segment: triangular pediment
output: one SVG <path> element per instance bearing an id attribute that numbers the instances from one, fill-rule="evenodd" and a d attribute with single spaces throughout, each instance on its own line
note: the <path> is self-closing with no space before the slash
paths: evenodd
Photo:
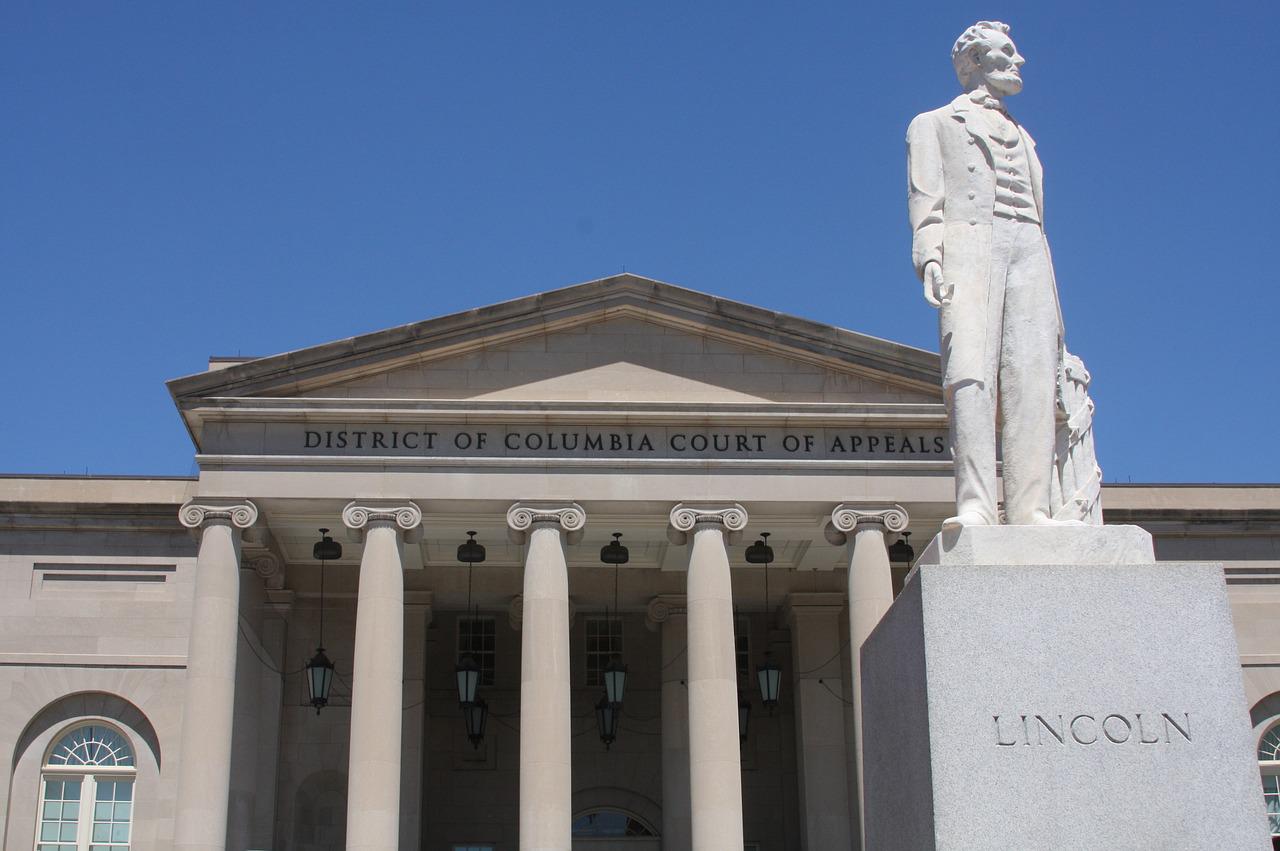
<path id="1" fill-rule="evenodd" d="M 231 366 L 169 382 L 170 389 L 181 410 L 218 407 L 216 400 L 422 400 L 494 402 L 679 403 L 932 403 L 940 400 L 936 354 L 632 275 L 621 275 L 478 309 Z"/>
<path id="2" fill-rule="evenodd" d="M 895 382 L 850 365 L 803 356 L 776 345 L 753 346 L 727 339 L 714 329 L 667 325 L 661 316 L 632 310 L 443 358 L 426 351 L 414 362 L 300 390 L 297 397 L 324 399 L 424 399 L 499 402 L 696 402 L 719 403 L 804 402 L 934 402 L 934 394 L 909 384 Z"/>

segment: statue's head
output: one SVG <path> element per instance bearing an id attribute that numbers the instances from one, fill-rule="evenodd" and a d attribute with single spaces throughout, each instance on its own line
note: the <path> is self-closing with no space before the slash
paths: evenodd
<path id="1" fill-rule="evenodd" d="M 996 21 L 979 21 L 964 31 L 955 43 L 952 52 L 953 65 L 962 87 L 969 92 L 984 84 L 992 94 L 1000 97 L 1016 94 L 1022 90 L 1020 68 L 1024 61 L 1008 35 L 1009 25 Z"/>

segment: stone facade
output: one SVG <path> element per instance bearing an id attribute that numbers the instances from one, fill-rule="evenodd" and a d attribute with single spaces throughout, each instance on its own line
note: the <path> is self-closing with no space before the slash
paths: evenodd
<path id="1" fill-rule="evenodd" d="M 11 758 L 0 814 L 4 850 L 36 847 L 43 766 L 60 735 L 95 721 L 123 735 L 135 755 L 131 848 L 267 849 L 534 847 L 606 849 L 757 847 L 771 850 L 860 846 L 855 653 L 907 573 L 885 550 L 906 530 L 920 550 L 953 508 L 948 454 L 920 451 L 919 438 L 945 428 L 936 355 L 628 275 L 283 355 L 231 363 L 169 384 L 196 445 L 199 476 L 173 479 L 0 477 L 0 751 Z M 1255 734 L 1260 740 L 1280 718 L 1280 486 L 1106 486 L 1106 522 L 1140 525 L 1154 535 L 1157 560 L 1222 563 Z M 469 742 L 455 687 L 461 621 L 479 617 L 493 638 L 481 692 L 490 713 L 482 741 Z M 628 682 L 616 740 L 606 749 L 597 732 L 600 664 L 616 646 L 600 643 L 600 619 L 616 617 Z M 320 565 L 310 554 L 323 526 L 344 546 L 342 558 L 325 564 L 323 643 L 337 670 L 330 705 L 311 708 L 303 668 L 320 640 Z M 207 518 L 183 528 L 183 505 L 255 507 L 254 522 L 214 521 L 227 546 L 213 548 Z M 352 772 L 359 773 L 361 817 L 387 806 L 392 816 L 349 836 Z M 779 705 L 763 707 L 755 672 L 768 661 L 782 672 Z M 580 434 L 575 451 L 506 441 L 509 434 Z M 236 588 L 239 606 L 214 611 L 205 588 L 215 574 Z M 342 428 L 370 446 L 307 446 L 306 433 Z M 473 529 L 488 558 L 468 569 L 455 552 Z M 351 741 L 382 741 L 397 719 L 401 746 L 387 758 Z M 616 570 L 599 559 L 615 531 L 631 557 Z M 745 549 L 768 531 L 772 562 L 747 563 Z M 738 742 L 735 701 L 751 706 L 745 739 Z M 433 447 L 399 445 L 409 433 L 437 435 Z M 199 667 L 196 649 L 209 640 L 216 671 Z M 217 830 L 205 823 L 210 799 L 227 814 Z M 720 795 L 727 776 L 741 780 L 741 795 Z M 616 818 L 640 836 L 607 836 Z M 556 512 L 576 505 L 586 522 Z M 421 514 L 401 523 L 396 507 Z"/>

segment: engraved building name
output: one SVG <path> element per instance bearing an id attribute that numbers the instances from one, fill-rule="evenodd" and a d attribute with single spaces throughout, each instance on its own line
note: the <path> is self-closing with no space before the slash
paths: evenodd
<path id="1" fill-rule="evenodd" d="M 205 453 L 317 456 L 644 458 L 678 459 L 857 460 L 945 461 L 951 457 L 946 429 L 879 427 L 789 429 L 772 427 L 715 429 L 681 426 L 639 426 L 472 424 L 349 424 L 236 422 L 208 425 L 203 438 Z"/>
<path id="2" fill-rule="evenodd" d="M 1037 747 L 1112 745 L 1169 745 L 1193 742 L 1190 713 L 1148 712 L 1120 713 L 1081 712 L 1064 713 L 993 715 L 994 744 L 998 747 L 1032 746 Z"/>

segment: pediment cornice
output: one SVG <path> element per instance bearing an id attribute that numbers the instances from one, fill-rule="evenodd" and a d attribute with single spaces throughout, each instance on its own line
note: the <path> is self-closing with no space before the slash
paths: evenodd
<path id="1" fill-rule="evenodd" d="M 255 360 L 168 381 L 168 387 L 180 410 L 205 407 L 215 398 L 224 404 L 232 398 L 291 397 L 364 375 L 415 363 L 426 363 L 606 319 L 628 316 L 855 374 L 869 375 L 904 386 L 935 392 L 939 381 L 939 360 L 936 354 L 858 333 L 629 274 L 624 274 L 458 313 Z"/>

